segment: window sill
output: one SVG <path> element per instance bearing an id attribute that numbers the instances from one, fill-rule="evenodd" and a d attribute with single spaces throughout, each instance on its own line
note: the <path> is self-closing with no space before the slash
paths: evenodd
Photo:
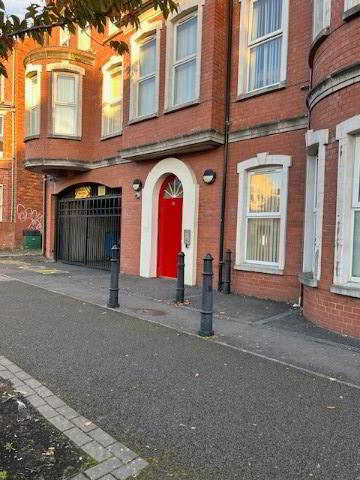
<path id="1" fill-rule="evenodd" d="M 130 125 L 138 123 L 149 120 L 155 118 L 159 117 L 158 111 L 157 113 L 156 111 L 155 113 L 140 117 L 137 117 L 133 119 L 128 122 L 128 125 Z"/>
<path id="2" fill-rule="evenodd" d="M 343 16 L 343 20 L 347 22 L 360 15 L 360 5 L 355 5 L 355 6 L 344 11 Z"/>
<path id="3" fill-rule="evenodd" d="M 81 137 L 75 136 L 58 135 L 54 134 L 50 134 L 49 136 L 48 134 L 48 138 L 60 139 L 69 140 L 81 141 L 82 139 Z"/>
<path id="4" fill-rule="evenodd" d="M 173 112 L 185 109 L 196 105 L 200 104 L 200 100 L 198 99 L 188 102 L 184 104 L 168 107 L 165 111 L 164 109 L 164 114 L 168 114 Z"/>
<path id="5" fill-rule="evenodd" d="M 309 58 L 309 64 L 310 68 L 312 68 L 315 55 L 315 54 L 319 47 L 329 35 L 330 33 L 330 27 L 325 27 L 319 32 L 313 40 L 313 41 L 310 47 Z"/>
<path id="6" fill-rule="evenodd" d="M 314 288 L 317 288 L 319 283 L 318 280 L 314 279 L 313 274 L 312 272 L 305 272 L 307 273 L 303 273 L 299 274 L 299 279 L 300 283 L 306 286 Z"/>
<path id="7" fill-rule="evenodd" d="M 263 273 L 268 274 L 279 275 L 283 275 L 284 272 L 278 268 L 269 266 L 254 264 L 244 263 L 246 264 L 234 265 L 234 270 L 245 271 Z"/>
<path id="8" fill-rule="evenodd" d="M 121 131 L 110 134 L 106 136 L 102 136 L 100 139 L 100 141 L 104 141 L 117 137 L 122 136 L 123 132 L 123 130 L 121 130 Z"/>
<path id="9" fill-rule="evenodd" d="M 40 137 L 40 136 L 38 133 L 37 135 L 33 135 L 24 137 L 24 142 L 27 142 L 35 139 L 39 139 Z"/>
<path id="10" fill-rule="evenodd" d="M 335 294 L 347 296 L 351 297 L 360 298 L 360 284 L 358 284 L 353 282 L 349 282 L 343 285 L 332 285 L 330 289 L 331 293 L 335 293 Z"/>
<path id="11" fill-rule="evenodd" d="M 257 90 L 242 94 L 238 96 L 237 97 L 235 101 L 241 101 L 246 100 L 250 98 L 259 96 L 272 92 L 284 89 L 287 87 L 287 83 L 285 80 L 284 82 Z"/>

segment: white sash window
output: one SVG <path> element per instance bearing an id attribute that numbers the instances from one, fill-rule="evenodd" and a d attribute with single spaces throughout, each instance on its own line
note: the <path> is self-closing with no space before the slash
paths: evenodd
<path id="1" fill-rule="evenodd" d="M 103 94 L 102 117 L 102 137 L 105 137 L 120 134 L 122 130 L 123 117 L 123 70 L 122 65 L 116 65 L 104 70 L 103 71 Z"/>
<path id="2" fill-rule="evenodd" d="M 145 40 L 139 47 L 139 77 L 137 83 L 137 117 L 147 116 L 155 113 L 156 109 L 156 37 L 152 36 Z"/>
<path id="3" fill-rule="evenodd" d="M 78 49 L 82 50 L 87 51 L 91 49 L 91 28 L 92 27 L 88 26 L 84 29 L 80 29 L 82 28 L 78 27 Z"/>
<path id="4" fill-rule="evenodd" d="M 27 129 L 26 136 L 34 136 L 40 134 L 40 73 L 35 73 L 35 74 L 27 76 L 25 81 L 26 89 L 26 123 Z"/>
<path id="5" fill-rule="evenodd" d="M 278 267 L 279 257 L 280 231 L 280 207 L 281 185 L 281 169 L 267 169 L 250 172 L 248 175 L 248 191 L 246 221 L 246 245 L 245 262 L 265 264 Z"/>
<path id="6" fill-rule="evenodd" d="M 288 182 L 288 170 L 291 165 L 291 157 L 280 155 L 271 155 L 264 153 L 245 161 L 238 163 L 237 169 L 239 176 L 238 214 L 237 231 L 236 256 L 235 269 L 246 270 L 268 273 L 282 274 L 285 262 L 286 220 L 287 208 Z"/>
<path id="7" fill-rule="evenodd" d="M 184 104 L 193 100 L 196 98 L 197 44 L 197 24 L 198 20 L 196 12 L 188 17 L 178 22 L 175 26 L 174 53 L 173 54 L 174 61 L 173 66 L 173 106 L 177 105 Z"/>
<path id="8" fill-rule="evenodd" d="M 80 80 L 79 75 L 66 72 L 55 72 L 53 75 L 53 135 L 76 137 L 80 136 L 80 122 L 79 118 L 80 114 L 79 110 L 79 86 Z"/>
<path id="9" fill-rule="evenodd" d="M 284 83 L 286 79 L 287 65 L 288 25 L 288 16 L 289 0 L 242 0 L 240 23 L 240 38 L 238 96 L 270 87 L 276 87 Z"/>
<path id="10" fill-rule="evenodd" d="M 322 30 L 330 26 L 330 18 L 331 0 L 313 0 L 313 38 L 316 38 Z"/>

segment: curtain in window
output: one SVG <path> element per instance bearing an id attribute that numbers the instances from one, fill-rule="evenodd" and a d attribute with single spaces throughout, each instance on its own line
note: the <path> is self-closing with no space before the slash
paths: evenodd
<path id="1" fill-rule="evenodd" d="M 188 102 L 194 99 L 196 95 L 196 64 L 197 42 L 197 17 L 192 17 L 192 18 L 177 26 L 176 35 L 176 54 L 174 74 L 174 104 L 176 105 Z"/>
<path id="2" fill-rule="evenodd" d="M 138 116 L 150 115 L 155 112 L 155 89 L 156 67 L 156 41 L 155 39 L 140 46 L 139 73 L 138 96 Z"/>
<path id="3" fill-rule="evenodd" d="M 177 26 L 176 51 L 176 61 L 182 60 L 196 53 L 197 35 L 197 17 L 193 17 L 187 21 Z"/>
<path id="4" fill-rule="evenodd" d="M 250 69 L 249 90 L 253 90 L 276 84 L 280 81 L 281 58 L 282 36 L 280 36 L 250 49 Z"/>
<path id="5" fill-rule="evenodd" d="M 248 219 L 247 246 L 247 261 L 273 263 L 278 263 L 279 259 L 280 227 L 280 218 L 274 219 Z"/>
<path id="6" fill-rule="evenodd" d="M 271 263 L 275 264 L 279 262 L 280 230 L 280 205 L 281 183 L 281 171 L 261 172 L 249 175 L 249 199 L 247 225 L 247 237 L 246 260 L 253 262 Z"/>
<path id="7" fill-rule="evenodd" d="M 57 75 L 56 84 L 56 94 L 55 117 L 55 133 L 61 135 L 68 135 L 72 136 L 76 135 L 77 128 L 76 127 L 76 112 L 75 89 L 75 84 L 76 80 L 74 76 Z"/>
<path id="8" fill-rule="evenodd" d="M 253 3 L 252 26 L 251 33 L 251 39 L 255 40 L 259 38 L 281 29 L 282 17 L 282 6 L 283 0 L 255 0 Z"/>
<path id="9" fill-rule="evenodd" d="M 105 101 L 103 105 L 103 110 L 102 114 L 103 122 L 103 135 L 105 136 L 113 134 L 121 131 L 122 121 L 122 70 L 118 70 L 112 73 L 107 73 L 104 77 L 104 82 L 108 82 L 104 86 L 104 91 Z"/>

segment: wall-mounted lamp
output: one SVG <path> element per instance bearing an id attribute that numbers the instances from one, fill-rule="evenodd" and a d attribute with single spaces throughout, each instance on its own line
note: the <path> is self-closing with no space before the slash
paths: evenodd
<path id="1" fill-rule="evenodd" d="M 139 179 L 135 179 L 133 182 L 132 186 L 134 191 L 136 192 L 140 192 L 142 188 L 142 181 Z"/>
<path id="2" fill-rule="evenodd" d="M 216 172 L 211 169 L 207 169 L 204 171 L 203 178 L 204 183 L 209 184 L 211 184 L 215 182 L 216 176 Z"/>

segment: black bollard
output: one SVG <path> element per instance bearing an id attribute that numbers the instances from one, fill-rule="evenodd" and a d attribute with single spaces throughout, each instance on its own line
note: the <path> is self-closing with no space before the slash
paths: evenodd
<path id="1" fill-rule="evenodd" d="M 120 255 L 120 247 L 118 243 L 113 245 L 111 252 L 112 252 L 111 265 L 111 271 L 109 295 L 109 301 L 107 306 L 111 308 L 118 308 L 119 306 L 118 300 L 119 286 L 119 277 Z"/>
<path id="2" fill-rule="evenodd" d="M 230 294 L 231 292 L 231 250 L 227 249 L 225 253 L 224 272 L 224 277 L 222 287 L 222 292 L 225 294 Z"/>
<path id="3" fill-rule="evenodd" d="M 178 254 L 177 275 L 177 279 L 176 298 L 176 302 L 180 303 L 184 303 L 184 275 L 185 263 L 184 258 L 185 260 L 185 255 L 182 251 Z"/>
<path id="4" fill-rule="evenodd" d="M 211 254 L 207 254 L 204 258 L 203 285 L 202 299 L 201 320 L 201 325 L 198 334 L 203 337 L 209 337 L 214 335 L 213 326 L 213 271 L 212 266 L 213 258 Z"/>

